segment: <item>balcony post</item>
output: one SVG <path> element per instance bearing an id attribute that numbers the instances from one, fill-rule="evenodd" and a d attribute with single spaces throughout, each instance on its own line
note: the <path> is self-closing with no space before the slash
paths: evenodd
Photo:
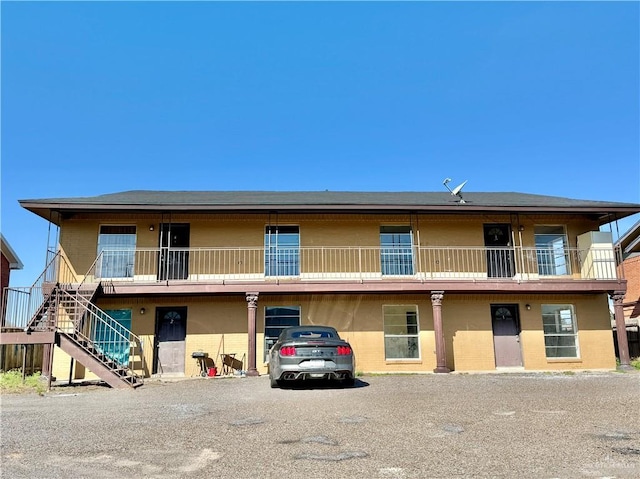
<path id="1" fill-rule="evenodd" d="M 248 376 L 259 376 L 256 366 L 256 313 L 259 293 L 254 292 L 252 293 L 246 293 L 246 299 L 248 306 L 248 368 L 246 374 Z"/>
<path id="2" fill-rule="evenodd" d="M 431 291 L 431 297 L 433 313 L 436 354 L 437 367 L 433 371 L 436 373 L 449 373 L 450 369 L 446 365 L 446 357 L 445 342 L 442 321 L 442 303 L 444 291 Z"/>
<path id="3" fill-rule="evenodd" d="M 624 291 L 614 291 L 611 297 L 614 304 L 614 310 L 619 360 L 620 362 L 619 369 L 624 370 L 629 370 L 633 369 L 630 363 L 630 358 L 624 313 L 623 304 L 625 293 Z"/>

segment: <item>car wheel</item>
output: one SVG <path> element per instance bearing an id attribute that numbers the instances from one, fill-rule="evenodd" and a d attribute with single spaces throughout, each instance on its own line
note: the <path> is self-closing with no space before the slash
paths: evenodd
<path id="1" fill-rule="evenodd" d="M 279 388 L 280 386 L 279 381 L 270 376 L 269 375 L 270 381 L 270 387 L 273 388 Z"/>

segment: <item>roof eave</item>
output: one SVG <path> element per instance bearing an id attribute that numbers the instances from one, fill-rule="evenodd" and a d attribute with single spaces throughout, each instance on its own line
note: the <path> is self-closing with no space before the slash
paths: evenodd
<path id="1" fill-rule="evenodd" d="M 494 205 L 489 206 L 457 203 L 433 205 L 409 204 L 404 205 L 386 204 L 258 204 L 251 205 L 241 204 L 222 204 L 214 205 L 192 204 L 93 204 L 59 203 L 54 204 L 24 200 L 20 201 L 21 207 L 59 226 L 63 214 L 72 214 L 78 212 L 124 212 L 137 211 L 160 212 L 176 211 L 185 212 L 255 212 L 281 211 L 298 212 L 334 212 L 351 213 L 366 212 L 370 213 L 411 212 L 452 213 L 468 213 L 499 212 L 506 213 L 583 214 L 596 216 L 601 225 L 638 213 L 637 207 L 613 206 L 607 208 L 581 207 Z"/>

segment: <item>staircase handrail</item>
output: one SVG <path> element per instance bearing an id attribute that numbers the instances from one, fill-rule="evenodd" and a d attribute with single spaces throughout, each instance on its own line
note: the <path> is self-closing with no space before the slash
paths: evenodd
<path id="1" fill-rule="evenodd" d="M 72 301 L 75 306 L 89 315 L 88 323 L 84 314 L 67 315 L 67 322 L 61 322 L 62 317 L 58 317 L 57 329 L 63 332 L 68 332 L 69 326 L 73 327 L 74 333 L 93 344 L 103 354 L 121 366 L 129 370 L 133 376 L 140 377 L 130 364 L 133 360 L 131 353 L 126 363 L 99 347 L 101 340 L 96 337 L 99 332 L 108 339 L 102 342 L 116 345 L 120 344 L 125 345 L 129 353 L 132 342 L 139 345 L 143 373 L 145 369 L 143 343 L 141 338 L 122 325 L 93 303 L 85 304 L 74 295 L 60 289 L 60 294 L 65 298 Z M 104 329 L 100 330 L 99 325 Z"/>
<path id="2" fill-rule="evenodd" d="M 100 251 L 100 252 L 95 259 L 88 269 L 81 282 L 80 283 L 79 288 L 81 288 L 86 282 L 88 278 L 93 277 L 94 279 L 97 278 L 95 273 L 96 271 L 97 266 L 102 260 L 103 255 L 103 251 Z"/>
<path id="3" fill-rule="evenodd" d="M 30 287 L 15 287 L 5 288 L 2 315 L 2 326 L 10 327 L 26 328 L 50 296 L 54 288 L 48 290 L 44 287 L 45 283 L 56 284 L 62 279 L 74 278 L 73 272 L 66 260 L 59 261 L 63 256 L 58 252 L 48 249 L 46 267 Z"/>

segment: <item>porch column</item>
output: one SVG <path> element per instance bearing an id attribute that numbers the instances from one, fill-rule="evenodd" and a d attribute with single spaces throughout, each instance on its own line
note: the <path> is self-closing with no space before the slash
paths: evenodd
<path id="1" fill-rule="evenodd" d="M 444 291 L 432 291 L 431 294 L 432 307 L 433 311 L 434 329 L 436 352 L 437 367 L 433 371 L 436 373 L 449 373 L 450 369 L 446 365 L 446 359 L 445 342 L 442 323 L 442 303 Z"/>
<path id="2" fill-rule="evenodd" d="M 53 360 L 54 348 L 55 344 L 45 343 L 43 346 L 43 355 L 42 372 L 42 376 L 47 379 L 47 390 L 50 391 L 51 389 L 52 381 L 54 380 L 53 375 Z"/>
<path id="3" fill-rule="evenodd" d="M 256 313 L 259 293 L 246 293 L 246 300 L 248 304 L 248 368 L 246 372 L 246 376 L 259 376 L 259 373 L 256 368 Z"/>
<path id="4" fill-rule="evenodd" d="M 42 376 L 48 378 L 50 377 L 51 373 L 51 357 L 50 357 L 53 352 L 53 345 L 45 343 L 43 346 L 42 370 Z"/>
<path id="5" fill-rule="evenodd" d="M 633 369 L 630 364 L 630 358 L 624 314 L 623 303 L 625 295 L 625 291 L 616 291 L 611 295 L 614 305 L 614 310 L 616 329 L 618 348 L 619 358 L 620 362 L 619 369 L 625 370 L 629 370 Z"/>

